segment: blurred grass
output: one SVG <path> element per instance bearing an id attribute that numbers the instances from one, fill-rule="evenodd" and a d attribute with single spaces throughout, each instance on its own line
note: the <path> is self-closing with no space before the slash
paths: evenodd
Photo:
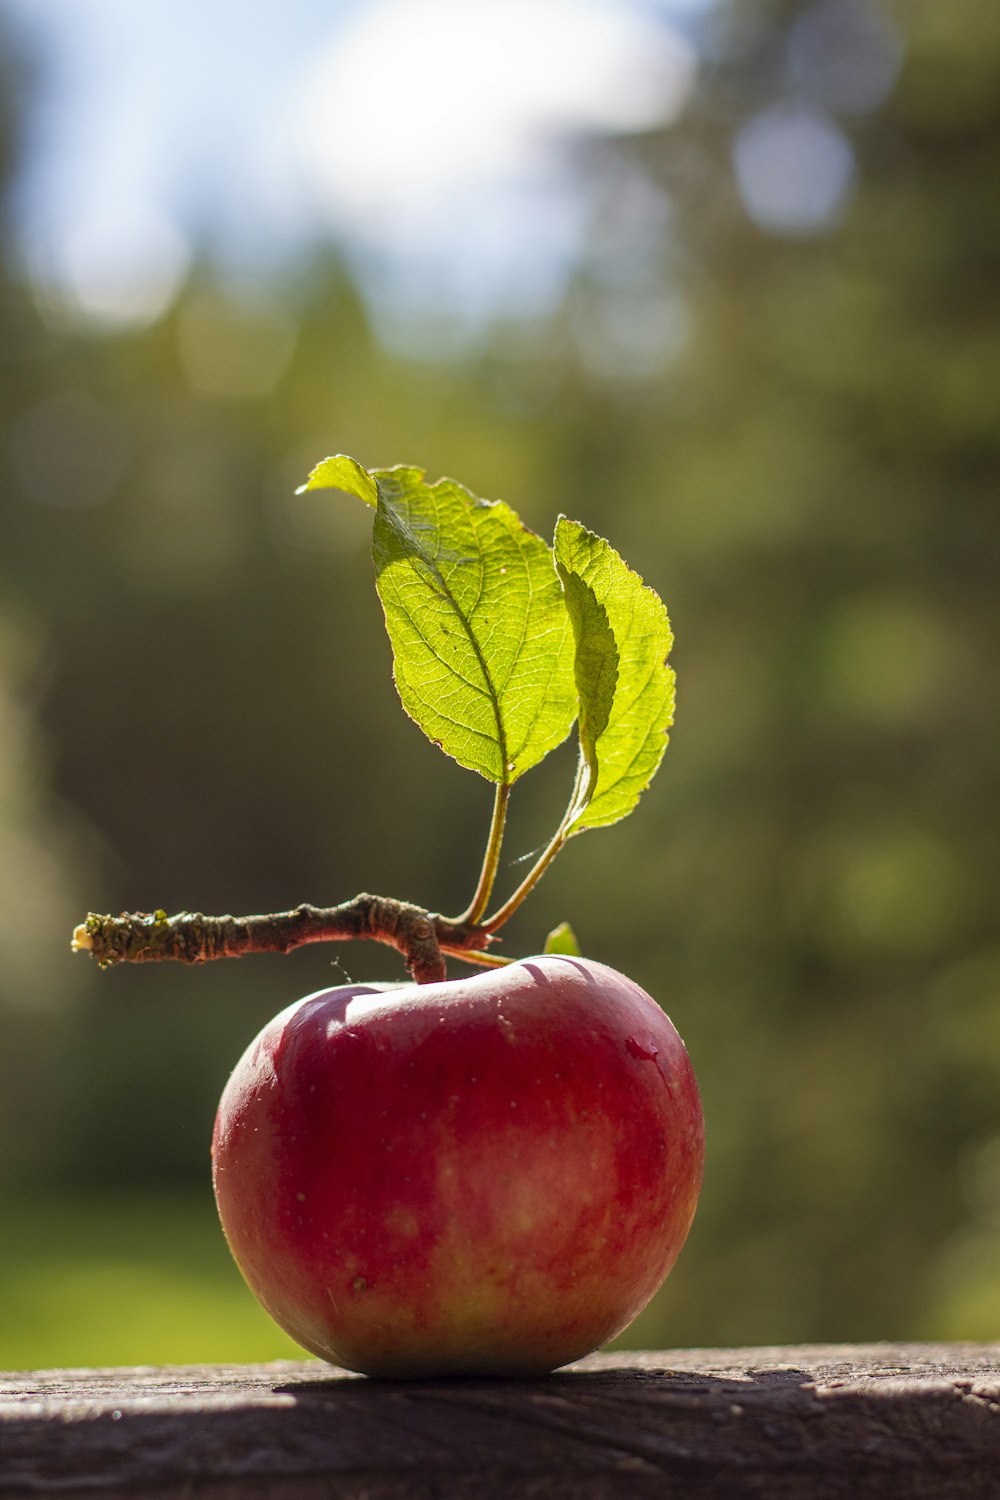
<path id="1" fill-rule="evenodd" d="M 245 1286 L 226 1248 L 210 1194 L 191 1193 L 149 1196 L 115 1195 L 16 1197 L 4 1205 L 5 1228 L 0 1246 L 0 1367 L 11 1370 L 79 1366 L 252 1361 L 307 1356 L 270 1321 Z"/>

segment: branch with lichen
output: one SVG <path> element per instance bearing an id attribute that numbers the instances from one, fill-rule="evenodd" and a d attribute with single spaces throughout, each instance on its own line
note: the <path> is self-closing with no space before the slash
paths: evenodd
<path id="1" fill-rule="evenodd" d="M 238 917 L 212 917 L 185 911 L 169 917 L 162 909 L 151 913 L 124 913 L 116 917 L 91 913 L 73 932 L 72 950 L 89 952 L 102 968 L 119 964 L 175 960 L 191 964 L 258 953 L 286 953 L 307 943 L 367 939 L 390 945 L 402 953 L 414 980 L 421 984 L 446 978 L 446 955 L 477 964 L 496 967 L 508 961 L 486 951 L 494 936 L 477 923 L 453 921 L 409 903 L 362 893 L 337 906 L 322 909 L 305 903 L 284 913 Z"/>

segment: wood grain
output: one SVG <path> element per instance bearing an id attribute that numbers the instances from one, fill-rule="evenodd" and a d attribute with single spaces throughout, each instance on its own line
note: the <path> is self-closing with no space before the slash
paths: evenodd
<path id="1" fill-rule="evenodd" d="M 769 1500 L 992 1500 L 1000 1495 L 1000 1345 L 869 1345 L 681 1351 L 596 1356 L 541 1380 L 407 1382 L 368 1381 L 312 1360 L 261 1365 L 46 1371 L 0 1376 L 0 1497 L 5 1500 L 60 1496 L 84 1500 L 354 1500 L 543 1500 L 666 1497 L 765 1497 Z"/>

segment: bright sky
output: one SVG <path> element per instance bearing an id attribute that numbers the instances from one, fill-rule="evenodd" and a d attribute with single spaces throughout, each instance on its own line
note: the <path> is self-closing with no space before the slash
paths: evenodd
<path id="1" fill-rule="evenodd" d="M 233 269 L 257 275 L 305 240 L 332 233 L 344 244 L 383 319 L 440 301 L 473 325 L 500 309 L 536 312 L 551 302 L 598 211 L 602 185 L 573 172 L 567 145 L 576 139 L 668 122 L 681 112 L 697 72 L 689 28 L 715 0 L 255 0 L 0 0 L 0 13 L 42 62 L 15 208 L 21 252 L 43 300 L 68 315 L 111 327 L 146 322 L 168 305 L 188 266 L 193 244 L 208 245 Z M 663 232 L 664 207 L 639 180 L 615 186 L 637 243 Z"/>

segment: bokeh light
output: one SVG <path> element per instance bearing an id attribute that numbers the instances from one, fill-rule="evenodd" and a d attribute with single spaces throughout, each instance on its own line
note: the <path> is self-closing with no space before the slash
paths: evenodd
<path id="1" fill-rule="evenodd" d="M 793 104 L 771 106 L 746 123 L 735 138 L 734 157 L 740 191 L 750 216 L 764 229 L 787 235 L 809 235 L 829 229 L 841 214 L 856 172 L 850 143 L 837 125 L 811 108 Z"/>

